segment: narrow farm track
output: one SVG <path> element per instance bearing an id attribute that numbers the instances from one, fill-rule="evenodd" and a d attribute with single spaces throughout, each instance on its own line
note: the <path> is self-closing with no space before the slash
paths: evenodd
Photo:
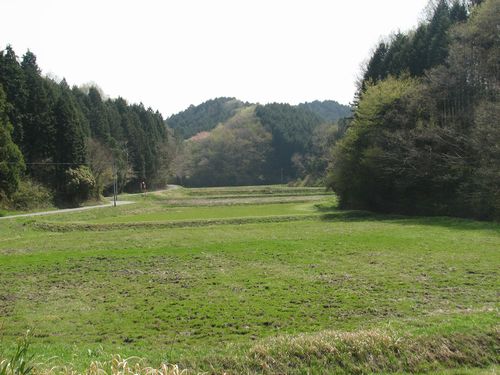
<path id="1" fill-rule="evenodd" d="M 100 208 L 105 208 L 113 206 L 113 202 L 109 202 L 109 203 L 101 205 L 81 207 L 76 208 L 64 209 L 48 211 L 38 212 L 25 214 L 13 215 L 8 216 L 0 217 L 0 220 L 12 219 L 16 218 L 25 217 L 30 217 L 47 215 L 56 214 L 62 214 L 72 212 L 76 212 L 83 211 Z M 116 204 L 118 206 L 136 203 L 132 201 L 117 201 Z"/>
<path id="2" fill-rule="evenodd" d="M 111 201 L 109 203 L 101 205 L 90 206 L 73 208 L 39 212 L 15 215 L 11 215 L 0 217 L 0 220 L 13 219 L 13 218 L 28 217 L 42 216 L 46 215 L 59 214 L 84 211 L 100 208 L 105 208 L 113 206 L 113 202 Z M 167 185 L 167 189 L 164 189 L 150 192 L 150 194 L 161 194 L 165 192 L 171 190 L 175 190 L 181 187 L 177 185 Z M 124 200 L 121 201 L 117 200 L 115 205 L 119 206 L 136 203 L 137 202 Z M 134 194 L 129 194 L 129 196 L 136 196 L 143 195 L 143 193 L 138 193 Z M 111 200 L 112 198 L 107 196 L 107 199 Z"/>

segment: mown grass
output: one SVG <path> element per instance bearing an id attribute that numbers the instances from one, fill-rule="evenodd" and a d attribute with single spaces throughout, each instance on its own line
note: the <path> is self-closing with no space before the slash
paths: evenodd
<path id="1" fill-rule="evenodd" d="M 68 364 L 81 372 L 93 361 L 109 361 L 113 354 L 142 357 L 149 366 L 159 367 L 162 362 L 173 363 L 192 370 L 214 372 L 315 373 L 422 372 L 485 367 L 498 364 L 498 311 L 500 228 L 498 224 L 446 218 L 409 218 L 336 211 L 331 196 L 315 196 L 314 201 L 298 203 L 280 195 L 281 204 L 224 205 L 219 189 L 209 189 L 219 204 L 212 207 L 172 206 L 171 201 L 191 203 L 193 192 L 180 189 L 168 193 L 126 197 L 138 201 L 133 205 L 62 215 L 8 220 L 0 223 L 0 352 L 0 357 L 10 355 L 17 337 L 30 328 L 34 328 L 31 350 L 48 367 Z M 263 192 L 238 188 L 240 195 L 259 195 Z M 50 230 L 67 226 L 69 231 Z M 367 340 L 374 346 L 359 346 Z M 227 196 L 235 195 L 226 187 Z M 283 222 L 276 218 L 294 218 Z M 211 200 L 207 192 L 203 199 Z"/>
<path id="2" fill-rule="evenodd" d="M 90 221 L 93 223 L 109 223 L 155 221 L 178 220 L 208 219 L 223 218 L 252 217 L 273 216 L 308 214 L 315 213 L 314 203 L 305 204 L 289 203 L 283 203 L 281 204 L 249 205 L 221 206 L 189 207 L 163 207 L 162 210 L 143 213 L 132 214 L 124 216 L 116 217 L 97 218 Z"/>
<path id="3" fill-rule="evenodd" d="M 224 196 L 228 197 L 237 196 L 249 196 L 270 195 L 274 196 L 285 195 L 289 196 L 292 195 L 315 195 L 323 193 L 327 193 L 325 187 L 305 187 L 299 188 L 293 187 L 289 187 L 285 185 L 263 185 L 259 186 L 228 187 L 198 188 L 186 189 L 185 194 L 189 196 L 202 196 L 217 197 Z"/>

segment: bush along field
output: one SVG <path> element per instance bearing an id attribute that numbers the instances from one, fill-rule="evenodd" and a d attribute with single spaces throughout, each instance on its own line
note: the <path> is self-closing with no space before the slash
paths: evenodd
<path id="1" fill-rule="evenodd" d="M 330 373 L 347 374 L 392 373 L 493 374 L 499 370 L 500 338 L 498 312 L 500 224 L 441 217 L 414 217 L 378 215 L 360 211 L 339 211 L 335 196 L 317 188 L 290 188 L 283 185 L 239 188 L 177 189 L 143 195 L 123 195 L 119 199 L 135 201 L 129 205 L 70 213 L 0 220 L 0 374 L 43 373 L 198 374 L 278 373 L 283 374 Z"/>

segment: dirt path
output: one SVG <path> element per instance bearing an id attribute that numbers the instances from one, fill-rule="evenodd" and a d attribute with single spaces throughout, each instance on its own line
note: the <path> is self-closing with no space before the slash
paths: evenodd
<path id="1" fill-rule="evenodd" d="M 88 210 L 93 209 L 110 207 L 113 206 L 113 202 L 111 201 L 107 204 L 99 205 L 74 208 L 67 209 L 63 209 L 48 211 L 16 215 L 12 215 L 0 217 L 0 220 L 16 218 L 23 217 L 29 217 L 46 215 L 55 214 L 61 214 L 71 212 L 75 212 Z M 151 194 L 158 194 L 164 192 L 168 190 L 175 190 L 181 187 L 177 185 L 167 185 L 167 189 L 148 192 Z M 137 202 L 132 201 L 121 201 L 117 200 L 117 206 L 135 203 Z M 144 193 L 137 193 L 135 194 L 129 194 L 132 195 L 139 195 Z M 107 199 L 112 199 L 112 197 L 107 197 Z"/>
<path id="2" fill-rule="evenodd" d="M 113 206 L 113 202 L 109 202 L 108 204 L 99 205 L 74 208 L 40 212 L 24 214 L 4 216 L 0 218 L 0 220 L 17 218 L 22 217 L 29 217 L 46 215 L 55 214 L 59 214 L 71 212 L 85 211 L 86 210 L 101 208 L 105 208 Z M 117 206 L 135 203 L 136 202 L 130 201 L 116 201 Z"/>

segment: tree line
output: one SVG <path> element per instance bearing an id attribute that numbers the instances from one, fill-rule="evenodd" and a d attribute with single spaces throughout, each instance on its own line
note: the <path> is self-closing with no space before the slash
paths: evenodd
<path id="1" fill-rule="evenodd" d="M 0 208 L 28 209 L 44 202 L 53 202 L 59 206 L 76 205 L 90 198 L 98 199 L 111 188 L 114 173 L 119 191 L 136 191 L 144 180 L 149 187 L 161 186 L 170 179 L 189 186 L 239 185 L 271 183 L 282 183 L 298 180 L 308 184 L 322 184 L 328 159 L 326 155 L 330 147 L 341 135 L 345 126 L 344 119 L 337 124 L 340 117 L 351 114 L 350 108 L 333 101 L 303 103 L 297 106 L 282 104 L 255 105 L 232 98 L 217 98 L 189 108 L 164 120 L 158 112 L 139 104 L 128 104 L 123 98 L 109 99 L 95 86 L 70 87 L 64 79 L 59 81 L 43 76 L 33 53 L 28 51 L 19 59 L 12 47 L 8 46 L 0 54 Z"/>
<path id="2" fill-rule="evenodd" d="M 124 99 L 106 99 L 97 87 L 71 87 L 63 80 L 59 82 L 42 76 L 34 55 L 29 51 L 19 60 L 10 46 L 0 53 L 0 201 L 12 203 L 51 196 L 58 202 L 76 204 L 92 195 L 98 197 L 110 185 L 111 164 L 117 168 L 119 190 L 136 190 L 141 180 L 159 186 L 169 177 L 186 186 L 240 185 L 295 182 L 303 184 L 324 184 L 338 193 L 341 207 L 408 214 L 449 215 L 488 219 L 500 219 L 500 166 L 499 43 L 498 35 L 500 0 L 468 1 L 431 0 L 426 20 L 408 33 L 397 33 L 377 45 L 363 71 L 352 109 L 332 101 L 305 103 L 297 106 L 275 103 L 264 105 L 245 103 L 234 98 L 216 98 L 165 119 L 157 112 L 140 104 L 129 105 Z"/>
<path id="3" fill-rule="evenodd" d="M 334 147 L 328 186 L 338 193 L 343 208 L 426 215 L 448 215 L 486 219 L 500 219 L 500 123 L 499 86 L 500 40 L 497 35 L 500 24 L 500 0 L 490 0 L 468 3 L 440 0 L 435 3 L 429 19 L 407 34 L 397 34 L 387 43 L 381 43 L 375 50 L 368 63 L 359 87 L 353 120 L 342 140 Z"/>
<path id="4" fill-rule="evenodd" d="M 34 54 L 28 51 L 19 59 L 12 47 L 8 45 L 0 54 L 0 201 L 3 206 L 23 206 L 29 196 L 41 195 L 44 199 L 50 198 L 60 205 L 74 205 L 93 196 L 98 198 L 110 184 L 113 172 L 116 172 L 119 190 L 136 190 L 139 182 L 145 179 L 152 184 L 161 184 L 165 178 L 163 174 L 168 154 L 166 150 L 169 137 L 161 114 L 140 104 L 129 104 L 122 98 L 106 99 L 97 87 L 70 87 L 64 79 L 59 82 L 42 75 Z"/>

